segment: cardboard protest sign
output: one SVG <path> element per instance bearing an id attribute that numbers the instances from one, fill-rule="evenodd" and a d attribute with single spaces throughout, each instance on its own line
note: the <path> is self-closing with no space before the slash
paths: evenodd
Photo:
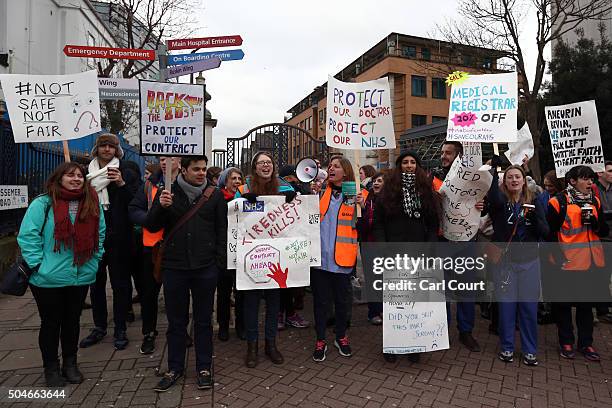
<path id="1" fill-rule="evenodd" d="M 387 78 L 358 83 L 344 83 L 329 75 L 328 81 L 327 104 L 327 121 L 326 144 L 331 147 L 359 150 L 382 149 L 389 149 L 396 148 L 392 114 L 389 82 Z"/>
<path id="2" fill-rule="evenodd" d="M 462 142 L 464 152 L 461 158 L 463 166 L 468 167 L 474 167 L 479 168 L 482 164 L 482 150 L 481 143 L 477 142 Z"/>
<path id="3" fill-rule="evenodd" d="M 28 207 L 28 185 L 0 185 L 0 210 L 6 210 L 24 208 Z"/>
<path id="4" fill-rule="evenodd" d="M 140 80 L 140 141 L 141 155 L 165 155 L 180 156 L 203 155 L 205 150 L 204 139 L 204 121 L 205 109 L 204 86 L 178 83 L 165 83 Z"/>
<path id="5" fill-rule="evenodd" d="M 534 154 L 534 146 L 532 136 L 528 125 L 526 122 L 523 127 L 518 132 L 516 142 L 508 144 L 508 150 L 504 153 L 512 165 L 522 165 L 526 155 L 530 160 Z"/>
<path id="6" fill-rule="evenodd" d="M 32 75 L 12 74 L 0 75 L 0 80 L 5 97 L 14 137 L 15 143 L 50 142 L 77 139 L 100 131 L 100 110 L 98 84 L 96 71 L 89 71 L 71 75 Z"/>
<path id="7" fill-rule="evenodd" d="M 447 135 L 447 140 L 454 141 L 497 142 L 514 142 L 517 137 L 516 125 L 517 119 L 518 96 L 517 73 L 474 75 L 463 75 L 461 80 L 452 82 Z"/>
<path id="8" fill-rule="evenodd" d="M 306 238 L 309 242 L 309 266 L 320 266 L 321 262 L 320 233 L 320 213 L 318 195 L 298 195 L 291 203 L 285 203 L 285 196 L 259 196 L 256 204 L 251 204 L 243 199 L 237 199 L 228 203 L 228 238 L 227 265 L 228 269 L 237 269 L 244 260 L 238 256 L 239 248 L 244 246 L 251 241 L 257 243 L 265 239 L 292 238 Z"/>
<path id="9" fill-rule="evenodd" d="M 383 353 L 396 354 L 405 354 L 443 350 L 449 348 L 449 341 L 446 308 L 446 302 L 383 302 Z"/>
<path id="10" fill-rule="evenodd" d="M 565 105 L 544 107 L 550 136 L 557 177 L 563 177 L 573 167 L 579 165 L 585 165 L 590 167 L 596 172 L 604 171 L 605 167 L 595 101 L 588 101 Z"/>
<path id="11" fill-rule="evenodd" d="M 442 229 L 444 237 L 452 241 L 469 241 L 477 233 L 481 214 L 475 207 L 476 203 L 484 198 L 490 187 L 492 180 L 492 174 L 487 170 L 479 170 L 479 166 L 467 167 L 462 164 L 461 158 L 457 157 L 453 163 L 449 172 L 446 177 L 440 190 L 443 206 Z"/>
<path id="12" fill-rule="evenodd" d="M 305 237 L 294 237 L 290 238 L 260 239 L 250 240 L 246 239 L 238 246 L 237 257 L 239 261 L 237 265 L 236 276 L 236 286 L 237 290 L 268 289 L 309 286 L 310 282 L 310 240 Z"/>

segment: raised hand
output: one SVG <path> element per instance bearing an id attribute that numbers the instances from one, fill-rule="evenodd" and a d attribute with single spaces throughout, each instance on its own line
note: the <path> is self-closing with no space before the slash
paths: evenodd
<path id="1" fill-rule="evenodd" d="M 287 288 L 287 284 L 288 268 L 285 268 L 284 273 L 279 263 L 276 264 L 269 267 L 271 274 L 267 274 L 267 276 L 275 280 L 279 286 L 279 288 Z"/>

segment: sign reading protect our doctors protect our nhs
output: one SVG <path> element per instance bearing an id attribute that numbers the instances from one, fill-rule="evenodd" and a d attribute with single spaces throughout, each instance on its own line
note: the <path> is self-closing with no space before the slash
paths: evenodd
<path id="1" fill-rule="evenodd" d="M 244 57 L 244 52 L 240 49 L 235 49 L 231 50 L 228 50 L 198 53 L 191 54 L 193 53 L 174 55 L 169 55 L 167 64 L 171 66 L 176 65 L 180 65 L 199 61 L 206 60 L 217 57 L 222 61 L 242 60 Z"/>

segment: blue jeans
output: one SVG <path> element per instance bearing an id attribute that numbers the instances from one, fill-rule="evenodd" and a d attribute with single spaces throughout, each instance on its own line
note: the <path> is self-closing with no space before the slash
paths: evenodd
<path id="1" fill-rule="evenodd" d="M 253 342 L 258 340 L 258 327 L 259 305 L 262 295 L 265 300 L 265 339 L 268 341 L 275 341 L 277 333 L 278 316 L 280 309 L 280 289 L 267 289 L 265 290 L 251 290 L 239 291 L 243 293 L 244 313 L 244 322 L 246 330 L 246 337 L 248 342 Z"/>
<path id="2" fill-rule="evenodd" d="M 168 370 L 180 373 L 184 371 L 186 348 L 186 337 L 189 318 L 189 301 L 191 292 L 194 332 L 194 341 L 197 372 L 211 368 L 213 348 L 212 312 L 218 275 L 218 268 L 214 265 L 202 269 L 190 270 L 163 270 L 163 285 L 168 325 L 167 335 L 168 351 Z"/>
<path id="3" fill-rule="evenodd" d="M 520 331 L 522 353 L 537 354 L 537 309 L 540 292 L 540 262 L 537 258 L 531 261 L 523 263 L 510 263 L 501 265 L 496 274 L 496 283 L 495 292 L 499 310 L 499 337 L 502 351 L 514 351 L 516 321 L 517 317 Z"/>
<path id="4" fill-rule="evenodd" d="M 460 333 L 471 333 L 473 329 L 475 320 L 475 302 L 471 301 L 461 301 L 456 303 L 457 309 L 457 313 L 456 317 L 457 321 L 457 327 Z M 452 319 L 451 309 L 449 301 L 446 303 L 448 327 L 450 327 Z"/>

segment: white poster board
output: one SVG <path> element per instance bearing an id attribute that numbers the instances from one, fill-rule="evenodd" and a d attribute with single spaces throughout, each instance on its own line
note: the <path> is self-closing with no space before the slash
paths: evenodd
<path id="1" fill-rule="evenodd" d="M 0 75 L 0 80 L 5 97 L 14 137 L 15 143 L 50 142 L 77 139 L 100 131 L 100 109 L 98 83 L 96 71 L 94 70 L 70 75 L 33 75 L 11 74 Z"/>
<path id="2" fill-rule="evenodd" d="M 458 156 L 453 163 L 446 177 L 440 190 L 443 206 L 442 226 L 443 236 L 450 241 L 468 241 L 474 237 L 478 230 L 481 213 L 475 208 L 475 204 L 484 198 L 490 187 L 492 180 L 492 174 L 487 170 L 481 170 L 477 167 L 464 167 Z"/>
<path id="3" fill-rule="evenodd" d="M 203 155 L 205 151 L 204 142 L 204 121 L 205 109 L 204 86 L 178 83 L 165 83 L 139 80 L 140 90 L 140 139 L 141 155 L 161 155 L 184 156 Z"/>
<path id="4" fill-rule="evenodd" d="M 530 160 L 534 154 L 534 146 L 532 136 L 528 125 L 526 122 L 523 127 L 518 132 L 517 141 L 513 143 L 508 143 L 508 150 L 504 153 L 512 165 L 522 165 L 526 155 Z"/>
<path id="5" fill-rule="evenodd" d="M 464 152 L 461 158 L 463 166 L 472 168 L 474 167 L 478 168 L 482 166 L 482 148 L 481 143 L 477 142 L 462 142 Z"/>
<path id="6" fill-rule="evenodd" d="M 460 82 L 453 83 L 451 90 L 451 97 L 449 107 L 449 116 L 447 134 L 447 140 L 451 141 L 496 142 L 516 142 L 517 134 L 516 126 L 517 120 L 518 94 L 517 73 L 513 72 L 498 74 L 469 75 Z"/>
<path id="7" fill-rule="evenodd" d="M 605 167 L 595 100 L 588 101 L 565 105 L 545 107 L 545 111 L 551 142 L 557 177 L 563 177 L 573 166 L 584 165 L 591 167 L 595 172 L 603 172 Z"/>
<path id="8" fill-rule="evenodd" d="M 405 354 L 427 352 L 448 349 L 449 345 L 448 326 L 445 302 L 383 302 L 383 352 L 391 354 Z"/>
<path id="9" fill-rule="evenodd" d="M 384 78 L 371 81 L 356 83 L 344 83 L 329 75 L 328 80 L 327 103 L 326 144 L 331 147 L 356 150 L 387 149 L 396 148 L 393 123 L 390 90 L 388 79 Z"/>
<path id="10" fill-rule="evenodd" d="M 244 199 L 236 199 L 228 203 L 228 236 L 227 265 L 228 269 L 236 269 L 238 265 L 237 260 L 243 258 L 237 258 L 239 247 L 246 245 L 246 241 L 258 241 L 267 239 L 288 238 L 292 237 L 307 238 L 309 242 L 310 255 L 309 266 L 321 266 L 320 229 L 320 212 L 318 195 L 298 195 L 291 203 L 285 203 L 285 196 L 261 196 L 255 205 L 250 204 Z"/>
<path id="11" fill-rule="evenodd" d="M 28 185 L 0 185 L 0 210 L 6 210 L 24 208 L 28 207 Z"/>

